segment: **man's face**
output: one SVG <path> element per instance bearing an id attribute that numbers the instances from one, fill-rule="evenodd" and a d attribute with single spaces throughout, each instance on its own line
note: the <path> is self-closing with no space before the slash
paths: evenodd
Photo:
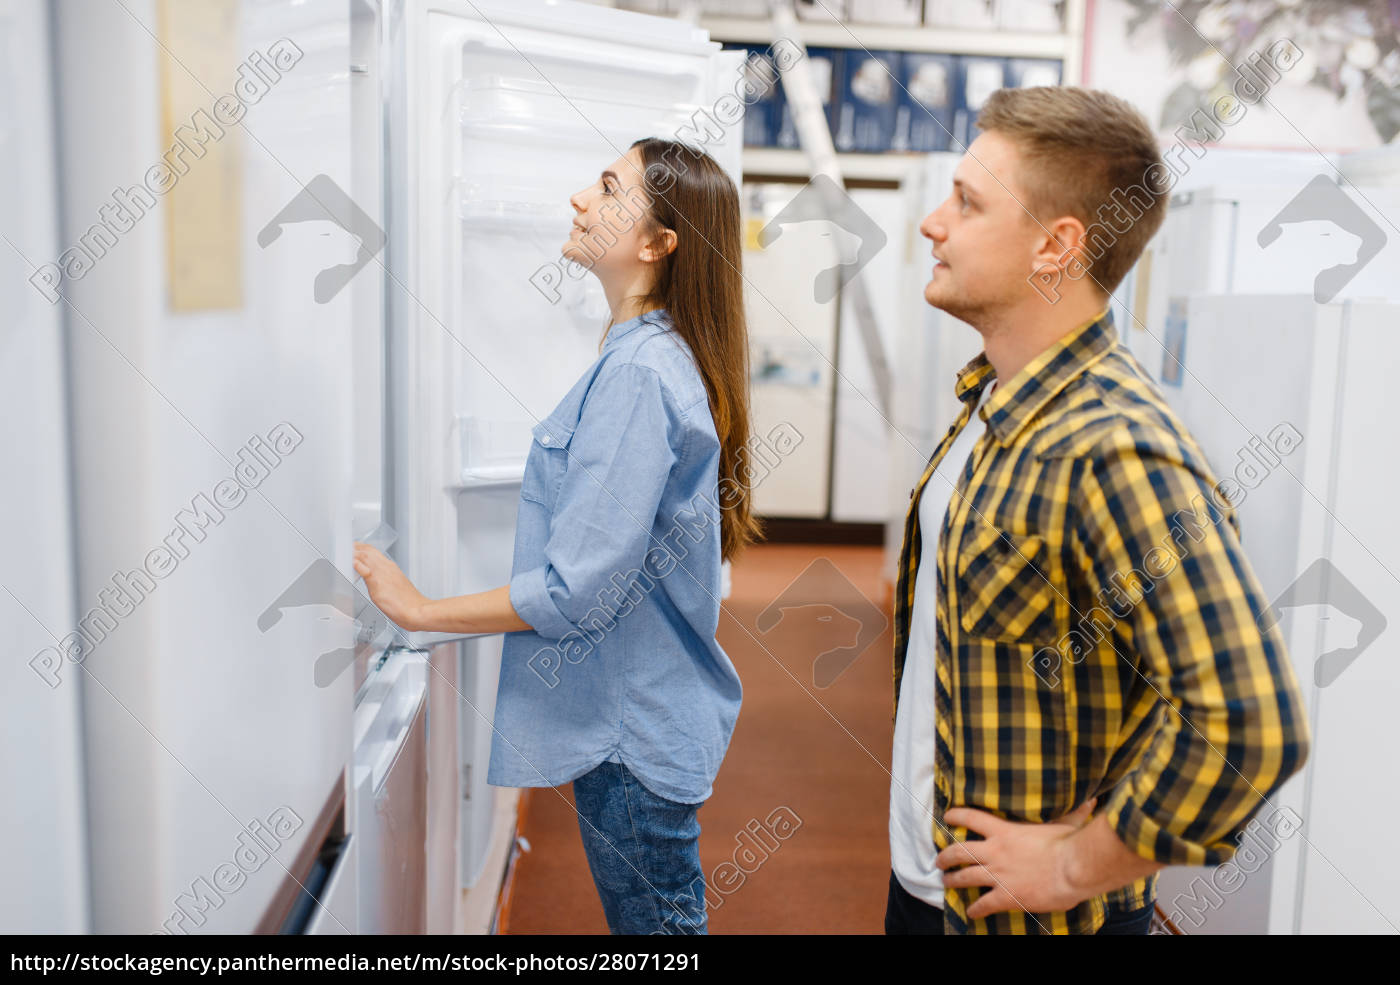
<path id="1" fill-rule="evenodd" d="M 920 225 L 920 232 L 932 242 L 932 255 L 937 262 L 923 291 L 927 303 L 976 325 L 980 316 L 1023 302 L 1030 290 L 1028 279 L 1035 267 L 1036 252 L 1047 236 L 1022 204 L 1028 199 L 1019 186 L 1020 154 L 1009 140 L 989 131 L 978 136 L 957 166 L 952 192 Z"/>

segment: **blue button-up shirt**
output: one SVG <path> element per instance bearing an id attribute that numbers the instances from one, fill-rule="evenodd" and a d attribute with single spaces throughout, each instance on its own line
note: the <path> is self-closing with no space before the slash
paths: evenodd
<path id="1" fill-rule="evenodd" d="M 736 722 L 742 691 L 737 672 L 715 638 L 720 608 L 721 576 L 720 508 L 717 489 L 720 449 L 702 379 L 687 344 L 674 332 L 663 308 L 612 326 L 599 357 L 549 416 L 537 425 L 523 476 L 509 595 L 515 609 L 534 629 L 505 635 L 488 782 L 504 786 L 555 786 L 571 781 L 605 761 L 623 762 L 652 793 L 682 803 L 707 800 Z"/>

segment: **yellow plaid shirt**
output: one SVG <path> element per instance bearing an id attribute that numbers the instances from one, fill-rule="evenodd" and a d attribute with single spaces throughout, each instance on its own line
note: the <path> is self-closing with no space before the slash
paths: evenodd
<path id="1" fill-rule="evenodd" d="M 936 682 L 932 693 L 937 718 L 933 834 L 938 848 L 981 835 L 942 824 L 946 809 L 964 805 L 1023 823 L 1060 819 L 1093 796 L 1122 841 L 1140 856 L 1173 865 L 1216 865 L 1231 858 L 1243 827 L 1308 754 L 1305 708 L 1278 627 L 1258 628 L 1268 603 L 1241 549 L 1235 510 L 1217 487 L 1203 453 L 1119 339 L 1107 310 L 1054 344 L 993 393 L 977 412 L 986 423 L 950 500 L 937 543 Z M 1103 924 L 1108 903 L 1135 908 L 1154 899 L 1154 875 L 1062 912 L 1029 914 L 1019 909 L 968 922 L 965 911 L 984 889 L 948 889 L 943 902 L 946 933 L 1093 933 Z M 956 390 L 963 413 L 934 451 L 909 503 L 895 598 L 894 694 L 897 707 L 922 539 L 918 521 L 920 496 L 939 462 L 967 421 L 995 370 L 982 353 L 959 373 Z"/>

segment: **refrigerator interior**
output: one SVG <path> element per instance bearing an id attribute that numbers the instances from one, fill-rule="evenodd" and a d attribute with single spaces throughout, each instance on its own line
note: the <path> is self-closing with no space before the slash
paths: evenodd
<path id="1" fill-rule="evenodd" d="M 492 588 L 508 581 L 515 502 L 533 425 L 545 416 L 597 355 L 608 314 L 596 278 L 559 273 L 558 292 L 537 289 L 558 264 L 573 213 L 567 201 L 642 135 L 686 133 L 692 114 L 713 100 L 722 84 L 717 45 L 681 23 L 573 4 L 552 5 L 547 21 L 532 6 L 411 2 L 399 9 L 389 28 L 397 72 L 390 121 L 390 301 L 396 509 L 404 545 L 399 559 L 426 594 L 442 596 Z M 737 177 L 739 142 L 733 127 L 707 148 Z M 723 59 L 737 77 L 738 55 Z"/>
<path id="2" fill-rule="evenodd" d="M 597 278 L 560 260 L 574 214 L 568 200 L 642 136 L 676 137 L 704 147 L 739 184 L 742 123 L 706 129 L 716 100 L 740 81 L 741 54 L 720 52 L 702 31 L 675 21 L 569 3 L 543 5 L 412 1 L 393 5 L 385 21 L 390 74 L 388 110 L 388 268 L 390 522 L 400 537 L 393 555 L 425 595 L 441 598 L 494 588 L 509 582 L 519 487 L 535 424 L 546 416 L 597 355 L 609 317 Z M 417 633 L 409 639 L 432 653 L 431 722 L 455 721 L 458 768 L 445 777 L 446 746 L 435 746 L 429 782 L 455 792 L 460 838 L 455 866 L 440 852 L 429 879 L 455 870 L 463 887 L 478 881 L 494 832 L 494 793 L 485 782 L 502 638 Z M 450 812 L 435 811 L 430 843 L 439 844 Z"/>

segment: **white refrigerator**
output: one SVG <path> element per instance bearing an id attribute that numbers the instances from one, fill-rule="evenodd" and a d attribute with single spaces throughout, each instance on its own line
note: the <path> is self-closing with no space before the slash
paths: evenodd
<path id="1" fill-rule="evenodd" d="M 1377 498 L 1393 476 L 1385 454 L 1368 452 L 1385 381 L 1360 388 L 1366 375 L 1400 370 L 1400 353 L 1390 338 L 1400 293 L 1393 273 L 1400 261 L 1400 199 L 1394 191 L 1400 156 L 1393 148 L 1350 154 L 1231 152 L 1216 148 L 1178 183 L 1165 223 L 1111 302 L 1122 337 L 1206 449 L 1219 475 L 1251 474 L 1250 456 L 1269 457 L 1268 445 L 1246 446 L 1252 434 L 1262 440 L 1282 425 L 1298 428 L 1304 443 L 1242 503 L 1243 546 L 1271 599 L 1302 577 L 1302 587 L 1354 588 L 1355 606 L 1368 625 L 1372 608 L 1395 623 L 1394 566 L 1384 559 L 1393 541 Z M 1367 697 L 1392 694 L 1397 679 L 1373 663 L 1387 644 L 1368 640 L 1354 667 L 1327 687 L 1317 683 L 1314 666 L 1323 653 L 1351 648 L 1328 642 L 1339 632 L 1359 631 L 1355 613 L 1297 604 L 1279 612 L 1308 702 L 1315 743 L 1308 766 L 1275 800 L 1303 817 L 1303 830 L 1230 894 L 1220 894 L 1207 870 L 1171 869 L 1162 874 L 1159 900 L 1187 933 L 1292 932 L 1395 929 L 1400 922 L 1385 895 L 1394 893 L 1400 873 L 1364 819 L 1384 816 L 1390 794 L 1355 768 L 1366 757 Z M 1355 828 L 1337 828 L 1344 818 L 1359 819 Z"/>
<path id="2" fill-rule="evenodd" d="M 86 242 L 96 263 L 60 286 L 67 343 L 76 612 L 66 629 L 86 634 L 81 663 L 64 668 L 81 685 L 92 931 L 103 933 L 239 933 L 282 929 L 344 813 L 355 675 L 316 680 L 317 655 L 353 645 L 353 623 L 328 593 L 302 600 L 287 594 L 315 564 L 349 572 L 353 506 L 356 347 L 347 341 L 353 291 L 318 301 L 313 286 L 327 256 L 324 222 L 299 222 L 269 239 L 259 237 L 316 175 L 352 189 L 349 4 L 324 0 L 293 7 L 250 2 L 234 6 L 58 3 L 53 18 L 62 222 L 58 250 Z M 240 91 L 241 120 L 200 135 L 168 128 L 217 119 L 216 98 Z M 114 200 L 128 203 L 126 227 L 105 243 L 93 234 Z M 278 72 L 274 51 L 285 38 L 301 55 Z M 269 73 L 237 90 L 239 66 L 248 79 L 254 54 Z"/>
<path id="3" fill-rule="evenodd" d="M 1305 766 L 1263 810 L 1288 809 L 1302 824 L 1240 880 L 1213 878 L 1210 870 L 1175 869 L 1164 872 L 1158 901 L 1187 933 L 1394 933 L 1400 925 L 1400 862 L 1390 846 L 1390 821 L 1400 803 L 1385 756 L 1400 685 L 1394 640 L 1400 625 L 1400 543 L 1391 500 L 1400 472 L 1385 436 L 1394 377 L 1400 372 L 1400 304 L 1356 301 L 1318 305 L 1311 295 L 1193 296 L 1186 305 L 1183 382 L 1163 389 L 1201 444 L 1218 478 L 1235 480 L 1244 550 L 1272 605 L 1262 619 L 1281 623 L 1312 728 L 1312 750 Z"/>
<path id="4" fill-rule="evenodd" d="M 893 427 L 894 419 L 887 419 L 880 402 L 850 290 L 842 292 L 837 340 L 832 469 L 831 520 L 851 522 L 884 523 L 890 515 L 891 481 L 895 461 L 907 457 L 916 445 Z M 884 359 L 891 361 L 904 326 L 912 322 L 922 323 L 927 306 L 920 287 L 910 281 L 931 266 L 922 262 L 924 240 L 916 229 L 924 215 L 921 176 L 916 176 L 897 189 L 856 189 L 848 193 L 853 203 L 885 230 L 889 240 L 852 279 L 865 279 L 884 350 Z M 892 365 L 909 365 L 895 360 Z"/>
<path id="5" fill-rule="evenodd" d="M 12 371 L 6 447 L 33 482 L 5 494 L 24 554 L 43 559 L 3 597 L 25 653 L 70 639 L 60 685 L 5 703 L 43 742 L 6 753 L 6 770 L 46 814 L 6 815 L 7 927 L 142 933 L 450 931 L 461 886 L 477 880 L 492 822 L 485 773 L 501 639 L 406 638 L 364 605 L 351 564 L 352 540 L 374 538 L 434 597 L 506 583 L 519 483 L 533 425 L 595 356 L 607 316 L 594 281 L 563 276 L 553 297 L 539 287 L 569 230 L 568 198 L 641 135 L 675 137 L 705 146 L 738 182 L 742 116 L 715 128 L 715 104 L 740 83 L 739 58 L 679 22 L 577 4 L 340 0 L 195 6 L 156 0 L 104 7 L 63 0 L 53 16 L 53 76 L 61 78 L 51 142 L 40 102 L 12 100 L 0 140 L 26 171 L 0 198 L 5 233 L 33 262 L 7 257 L 3 293 L 20 318 L 0 335 Z M 0 7 L 10 94 L 45 80 L 44 16 L 10 3 Z M 25 280 L 84 238 L 96 261 L 64 278 L 52 305 Z M 103 235 L 114 195 L 151 201 Z M 186 135 L 195 112 L 224 124 Z M 17 668 L 23 688 L 43 685 L 31 666 Z"/>
<path id="6" fill-rule="evenodd" d="M 739 185 L 743 120 L 732 116 L 743 54 L 721 51 L 705 32 L 682 22 L 582 4 L 405 0 L 391 5 L 385 21 L 388 62 L 386 248 L 391 523 L 400 537 L 393 554 L 421 590 L 436 598 L 495 588 L 509 581 L 519 485 L 535 425 L 547 415 L 597 355 L 608 317 L 601 287 L 593 276 L 565 266 L 559 257 L 574 213 L 567 200 L 642 136 L 678 139 L 711 153 Z M 458 876 L 463 887 L 479 882 L 498 815 L 486 777 L 502 639 L 414 633 L 413 642 L 432 652 L 430 722 L 452 714 L 458 722 L 454 789 L 460 788 Z"/>
<path id="7" fill-rule="evenodd" d="M 1178 343 L 1177 330 L 1186 300 L 1193 295 L 1310 292 L 1317 301 L 1371 298 L 1400 300 L 1400 283 L 1393 274 L 1400 266 L 1400 197 L 1395 180 L 1400 176 L 1400 151 L 1377 154 L 1328 154 L 1213 150 L 1175 184 L 1164 223 L 1111 300 L 1123 341 L 1156 379 L 1173 380 L 1179 373 L 1172 353 Z"/>
<path id="8" fill-rule="evenodd" d="M 54 644 L 74 623 L 69 441 L 61 312 L 28 284 L 32 264 L 55 255 L 58 235 L 52 131 L 49 43 L 46 10 L 22 0 L 0 1 L 0 160 L 9 180 L 0 183 L 0 229 L 7 242 L 0 244 L 0 328 L 0 441 L 8 480 L 0 484 L 0 509 L 8 520 L 6 557 L 12 560 L 0 580 L 0 618 L 9 631 L 7 683 L 0 691 L 0 715 L 5 723 L 6 744 L 0 756 L 0 784 L 7 793 L 0 820 L 0 934 L 81 933 L 90 929 L 81 707 L 82 673 L 62 661 Z"/>

